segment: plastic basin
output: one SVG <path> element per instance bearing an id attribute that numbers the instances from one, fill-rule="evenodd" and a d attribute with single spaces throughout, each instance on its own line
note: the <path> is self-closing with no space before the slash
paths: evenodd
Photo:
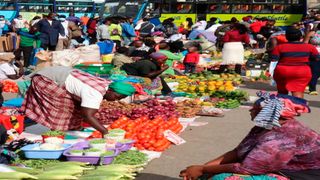
<path id="1" fill-rule="evenodd" d="M 89 142 L 85 141 L 86 142 L 80 142 L 74 145 L 66 151 L 64 151 L 63 155 L 65 156 L 68 161 L 73 161 L 89 163 L 95 165 L 101 164 L 100 163 L 100 162 L 105 165 L 108 164 L 112 163 L 112 162 L 117 155 L 119 154 L 119 150 L 117 149 L 108 149 L 106 150 L 114 151 L 114 154 L 110 156 L 106 156 L 102 157 L 98 156 L 75 156 L 70 154 L 69 151 L 74 150 L 82 150 L 86 149 L 90 147 Z"/>
<path id="2" fill-rule="evenodd" d="M 59 159 L 65 150 L 66 150 L 72 146 L 69 144 L 63 144 L 63 149 L 59 150 L 36 150 L 34 149 L 40 146 L 40 144 L 29 144 L 31 145 L 27 145 L 20 149 L 24 152 L 26 158 L 31 159 Z"/>

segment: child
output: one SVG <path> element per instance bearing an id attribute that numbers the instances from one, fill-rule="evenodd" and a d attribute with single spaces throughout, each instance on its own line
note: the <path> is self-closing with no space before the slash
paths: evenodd
<path id="1" fill-rule="evenodd" d="M 24 67 L 28 67 L 30 65 L 30 61 L 31 57 L 34 47 L 34 43 L 36 43 L 36 48 L 39 48 L 41 44 L 41 42 L 39 38 L 40 33 L 39 33 L 37 28 L 34 26 L 33 25 L 30 29 L 30 30 L 27 28 L 22 28 L 18 33 L 20 36 L 21 40 L 19 49 L 15 51 L 15 55 L 16 57 L 15 59 L 19 61 L 21 58 L 21 52 L 23 53 L 24 61 Z"/>
<path id="2" fill-rule="evenodd" d="M 200 45 L 198 44 L 193 44 L 195 45 L 191 45 L 188 49 L 188 52 L 184 59 L 183 64 L 184 62 L 185 70 L 185 74 L 188 73 L 195 73 L 196 67 L 199 62 L 200 55 L 198 51 L 199 51 L 200 47 Z"/>

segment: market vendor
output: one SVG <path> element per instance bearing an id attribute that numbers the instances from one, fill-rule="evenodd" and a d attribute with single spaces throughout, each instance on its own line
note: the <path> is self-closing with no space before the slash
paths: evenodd
<path id="1" fill-rule="evenodd" d="M 82 120 L 86 121 L 94 128 L 103 134 L 107 134 L 107 129 L 101 124 L 97 120 L 94 116 L 98 110 L 103 99 L 110 101 L 120 100 L 135 93 L 135 88 L 129 84 L 121 82 L 111 82 L 101 78 L 96 77 L 84 72 L 67 67 L 58 66 L 56 67 L 50 67 L 37 72 L 31 76 L 31 85 L 26 94 L 22 109 L 25 113 L 26 116 L 36 122 L 54 130 L 76 130 L 80 129 Z"/>
<path id="2" fill-rule="evenodd" d="M 158 81 L 157 80 L 161 81 L 162 89 L 162 94 L 167 94 L 171 93 L 171 90 L 164 80 L 160 75 L 169 68 L 169 66 L 165 64 L 168 57 L 163 54 L 159 53 L 153 53 L 151 54 L 150 55 L 150 59 L 142 60 L 129 64 L 124 64 L 121 69 L 125 71 L 128 75 L 137 76 L 148 78 L 154 81 Z"/>
<path id="3" fill-rule="evenodd" d="M 206 176 L 206 179 L 223 179 L 228 178 L 233 179 L 259 179 L 258 174 L 261 178 L 268 179 L 278 179 L 276 178 L 267 178 L 269 173 L 282 174 L 294 179 L 320 179 L 320 135 L 293 118 L 303 113 L 310 112 L 309 108 L 306 104 L 307 102 L 303 99 L 287 95 L 271 95 L 265 92 L 258 92 L 260 99 L 256 101 L 252 109 L 250 110 L 252 119 L 255 124 L 255 126 L 241 143 L 236 148 L 213 160 L 203 165 L 188 166 L 185 170 L 181 171 L 180 176 L 186 179 L 195 179 Z M 242 174 L 256 177 L 242 177 L 235 174 Z M 293 178 L 298 175 L 301 178 Z"/>

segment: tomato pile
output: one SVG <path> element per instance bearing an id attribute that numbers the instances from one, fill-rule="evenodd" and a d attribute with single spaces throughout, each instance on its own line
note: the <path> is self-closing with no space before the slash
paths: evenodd
<path id="1" fill-rule="evenodd" d="M 2 80 L 3 88 L 3 92 L 18 93 L 19 89 L 17 83 L 13 81 L 9 80 L 4 80 L 3 82 Z"/>
<path id="2" fill-rule="evenodd" d="M 120 128 L 126 131 L 125 139 L 132 139 L 136 141 L 134 145 L 137 149 L 141 150 L 145 150 L 156 151 L 161 152 L 169 148 L 171 142 L 167 140 L 164 136 L 164 131 L 169 130 L 174 131 L 172 132 L 179 133 L 184 128 L 180 123 L 176 117 L 172 117 L 165 121 L 161 116 L 156 117 L 151 121 L 147 116 L 143 116 L 143 117 L 132 120 L 126 117 L 122 117 L 117 120 L 111 124 L 110 129 Z"/>

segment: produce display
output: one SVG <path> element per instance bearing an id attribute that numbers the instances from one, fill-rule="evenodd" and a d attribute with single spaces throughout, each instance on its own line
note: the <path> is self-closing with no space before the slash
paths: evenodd
<path id="1" fill-rule="evenodd" d="M 233 109 L 239 107 L 241 105 L 239 101 L 237 100 L 224 100 L 226 101 L 221 101 L 216 104 L 217 109 L 218 108 L 229 109 Z"/>
<path id="2" fill-rule="evenodd" d="M 215 92 L 211 94 L 212 99 L 217 98 L 219 98 L 220 101 L 224 101 L 225 99 L 229 100 L 229 99 L 241 101 L 247 101 L 249 96 L 247 92 L 240 90 L 236 90 L 234 91 L 229 92 L 223 91 L 215 91 Z"/>
<path id="3" fill-rule="evenodd" d="M 161 101 L 157 99 L 153 99 L 143 103 L 144 104 L 135 104 L 133 103 L 129 104 L 121 102 L 112 102 L 104 101 L 101 105 L 101 107 L 96 115 L 96 117 L 100 122 L 105 123 L 109 123 L 114 121 L 118 119 L 122 116 L 125 116 L 130 118 L 131 119 L 135 119 L 139 118 L 143 116 L 147 116 L 151 119 L 152 119 L 159 115 L 164 116 L 165 119 L 169 118 L 174 115 L 174 116 L 177 115 L 175 111 L 175 104 L 171 98 L 168 98 L 167 100 Z"/>
<path id="4" fill-rule="evenodd" d="M 194 100 L 185 100 L 183 101 L 177 102 L 177 104 L 176 106 L 179 116 L 185 118 L 190 118 L 195 117 L 197 113 L 201 110 L 201 106 L 198 101 Z"/>
<path id="5" fill-rule="evenodd" d="M 118 164 L 112 164 L 110 165 L 97 167 L 94 171 L 90 171 L 88 172 L 84 175 L 79 178 L 81 180 L 106 180 L 126 180 L 135 179 L 136 173 L 141 171 L 142 170 L 142 166 L 137 166 Z"/>
<path id="6" fill-rule="evenodd" d="M 134 146 L 139 150 L 144 150 L 144 149 L 152 151 L 163 151 L 167 149 L 172 144 L 164 136 L 164 130 L 170 130 L 178 134 L 183 128 L 181 124 L 179 123 L 178 118 L 173 117 L 165 121 L 162 117 L 158 116 L 152 120 L 147 117 L 137 118 L 139 119 L 132 120 L 126 117 L 121 118 L 112 123 L 110 127 L 111 129 L 118 128 L 124 129 L 126 132 L 126 138 L 135 140 Z"/>
<path id="7" fill-rule="evenodd" d="M 234 86 L 241 84 L 242 80 L 240 75 L 234 74 L 213 74 L 209 71 L 205 71 L 205 72 L 197 74 L 193 74 L 188 77 L 186 76 L 175 76 L 174 78 L 170 78 L 166 79 L 167 81 L 172 82 L 178 82 L 179 84 L 176 90 L 176 92 L 184 92 L 189 94 L 194 97 L 201 96 L 209 96 L 216 91 L 232 91 L 236 88 Z"/>
<path id="8" fill-rule="evenodd" d="M 134 165 L 141 165 L 146 163 L 147 161 L 147 155 L 141 152 L 134 150 L 130 150 L 125 152 L 124 152 L 117 156 L 112 163 L 113 164 L 117 164 Z"/>
<path id="9" fill-rule="evenodd" d="M 18 93 L 19 91 L 19 89 L 17 83 L 11 80 L 6 80 L 2 81 L 3 88 L 3 92 L 14 93 Z"/>

